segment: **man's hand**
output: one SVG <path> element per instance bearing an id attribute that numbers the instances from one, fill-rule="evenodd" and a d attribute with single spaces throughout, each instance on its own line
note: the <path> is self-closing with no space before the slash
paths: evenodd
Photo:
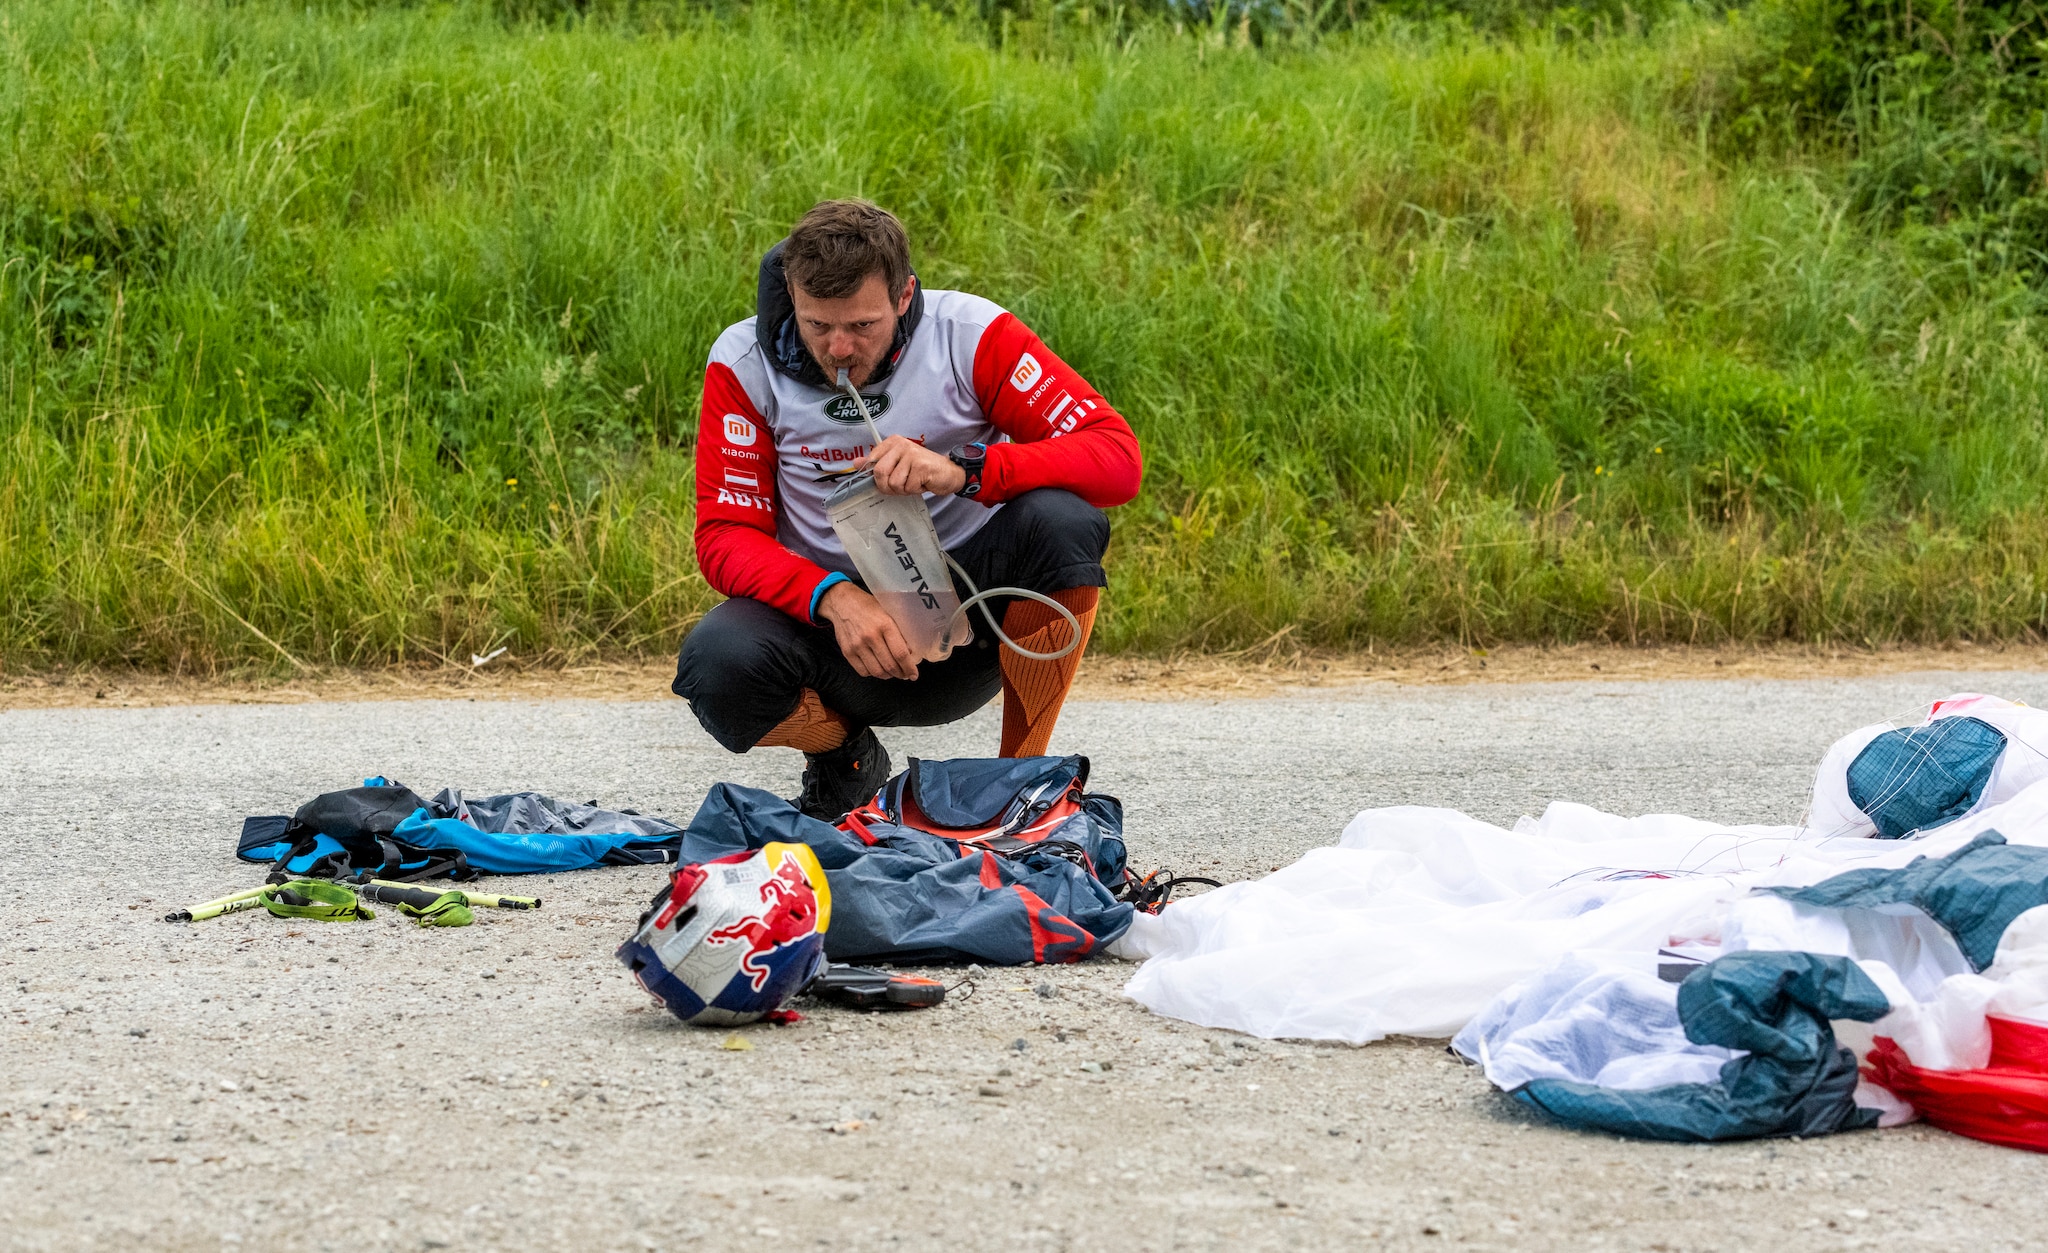
<path id="1" fill-rule="evenodd" d="M 938 495 L 953 495 L 966 485 L 966 472 L 947 457 L 901 435 L 893 435 L 884 439 L 874 452 L 855 463 L 855 469 L 872 469 L 878 490 L 887 495 L 915 495 L 928 492 Z"/>
<path id="2" fill-rule="evenodd" d="M 838 646 L 858 674 L 864 677 L 916 680 L 918 660 L 903 637 L 897 625 L 872 595 L 849 581 L 829 587 L 819 603 L 819 615 L 832 624 Z"/>

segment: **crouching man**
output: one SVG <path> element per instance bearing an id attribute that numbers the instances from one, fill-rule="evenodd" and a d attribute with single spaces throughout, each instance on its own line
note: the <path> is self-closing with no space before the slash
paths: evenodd
<path id="1" fill-rule="evenodd" d="M 940 725 L 966 716 L 1003 691 L 1002 756 L 1043 754 L 1095 618 L 1110 527 L 1102 509 L 1129 501 L 1140 488 L 1141 459 L 1134 432 L 1094 389 L 1011 314 L 977 295 L 921 288 L 900 221 L 872 204 L 850 200 L 818 203 L 760 263 L 756 316 L 726 329 L 713 346 L 706 372 L 696 466 L 696 555 L 706 581 L 725 597 L 683 640 L 673 687 L 713 737 L 733 752 L 782 745 L 805 752 L 802 810 L 832 821 L 873 793 L 892 768 L 871 727 Z M 824 509 L 834 485 L 822 473 L 870 468 L 882 493 L 927 495 L 941 545 L 980 587 L 1015 586 L 1051 595 L 1080 621 L 1080 644 L 1058 661 L 1033 661 L 998 643 L 977 609 L 969 612 L 975 635 L 943 661 L 919 663 L 893 620 L 860 583 Z M 1072 629 L 1045 605 L 1013 598 L 991 606 L 1007 634 L 1030 652 L 1057 652 Z M 883 440 L 873 448 L 853 401 L 834 385 L 842 368 L 862 394 Z"/>

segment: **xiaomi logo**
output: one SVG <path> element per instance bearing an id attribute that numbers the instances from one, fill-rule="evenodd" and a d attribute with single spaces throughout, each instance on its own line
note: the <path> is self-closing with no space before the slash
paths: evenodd
<path id="1" fill-rule="evenodd" d="M 730 443 L 741 446 L 751 446 L 757 438 L 757 429 L 754 424 L 741 415 L 729 413 L 723 417 L 723 427 L 725 439 Z"/>
<path id="2" fill-rule="evenodd" d="M 1019 392 L 1028 392 L 1041 376 L 1044 371 L 1033 355 L 1027 352 L 1021 356 L 1010 377 L 1010 385 Z"/>

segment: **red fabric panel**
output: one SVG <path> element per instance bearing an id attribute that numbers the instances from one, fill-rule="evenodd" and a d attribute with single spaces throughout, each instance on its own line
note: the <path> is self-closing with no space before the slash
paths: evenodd
<path id="1" fill-rule="evenodd" d="M 1005 312 L 987 327 L 977 344 L 974 365 L 974 391 L 985 416 L 1012 441 L 989 447 L 979 500 L 993 505 L 1039 487 L 1063 487 L 1099 508 L 1120 505 L 1136 496 L 1142 479 L 1142 459 L 1136 438 L 1128 423 L 1072 368 L 1054 354 L 1016 317 Z"/>
<path id="2" fill-rule="evenodd" d="M 1088 956 L 1096 944 L 1095 937 L 1071 920 L 1053 910 L 1045 900 L 1022 885 L 1010 885 L 1025 908 L 1032 938 L 1035 963 L 1050 964 L 1076 962 Z"/>
<path id="3" fill-rule="evenodd" d="M 2048 1075 L 2048 1024 L 1987 1014 L 1992 1042 L 1990 1064 L 1992 1068 L 2028 1070 Z"/>
<path id="4" fill-rule="evenodd" d="M 1965 1071 L 1933 1071 L 1914 1066 L 1890 1038 L 1879 1037 L 1867 1058 L 1864 1075 L 1912 1104 L 1926 1122 L 1954 1133 L 2015 1148 L 2048 1153 L 2048 1070 L 2041 1067 L 2048 1055 L 2048 1026 L 1992 1017 L 1993 1066 Z"/>
<path id="5" fill-rule="evenodd" d="M 694 541 L 701 572 L 712 588 L 727 597 L 744 596 L 759 600 L 803 622 L 810 622 L 811 596 L 828 572 L 777 542 L 774 499 L 777 462 L 772 435 L 731 369 L 722 363 L 707 366 L 696 458 L 696 520 Z"/>

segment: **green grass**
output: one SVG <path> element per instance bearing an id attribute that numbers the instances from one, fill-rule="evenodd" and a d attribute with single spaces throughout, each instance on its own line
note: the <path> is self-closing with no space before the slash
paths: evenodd
<path id="1" fill-rule="evenodd" d="M 1857 223 L 1827 151 L 1729 159 L 1716 129 L 1744 30 L 1701 18 L 1576 43 L 1394 25 L 1264 50 L 1158 25 L 980 24 L 901 5 L 775 5 L 543 27 L 505 20 L 495 7 L 45 0 L 0 5 L 0 666 L 127 663 L 184 670 L 440 659 L 505 645 L 526 661 L 665 652 L 712 600 L 691 558 L 690 445 L 704 353 L 720 327 L 749 313 L 755 259 L 818 197 L 863 193 L 906 218 L 927 283 L 976 290 L 1016 310 L 1132 418 L 1149 459 L 1145 494 L 1118 512 L 1101 645 L 1144 650 L 1241 647 L 1275 635 L 1306 645 L 1551 639 L 1921 641 L 2032 636 L 2048 616 L 2044 354 L 2033 293 Z"/>

